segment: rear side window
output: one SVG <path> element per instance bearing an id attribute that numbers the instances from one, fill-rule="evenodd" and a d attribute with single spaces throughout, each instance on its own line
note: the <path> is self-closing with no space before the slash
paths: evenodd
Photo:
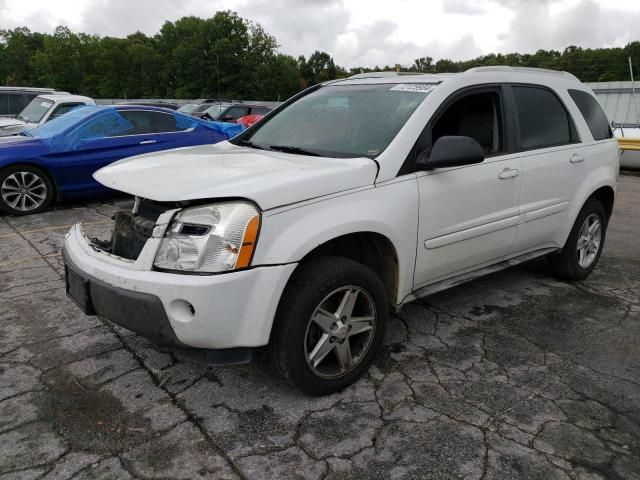
<path id="1" fill-rule="evenodd" d="M 614 137 L 613 136 L 607 117 L 599 104 L 595 98 L 586 92 L 577 90 L 569 90 L 569 93 L 583 116 L 595 140 L 601 140 Z"/>
<path id="2" fill-rule="evenodd" d="M 125 134 L 130 135 L 150 134 L 172 132 L 179 131 L 184 129 L 177 126 L 175 116 L 157 111 L 139 110 L 121 110 L 120 115 L 130 122 L 133 128 Z"/>
<path id="3" fill-rule="evenodd" d="M 555 94 L 545 88 L 518 86 L 514 86 L 513 91 L 517 107 L 522 149 L 542 148 L 571 143 L 577 139 L 571 119 L 565 108 Z"/>

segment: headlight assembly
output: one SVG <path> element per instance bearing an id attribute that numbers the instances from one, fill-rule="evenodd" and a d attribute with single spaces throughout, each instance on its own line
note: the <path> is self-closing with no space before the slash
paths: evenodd
<path id="1" fill-rule="evenodd" d="M 168 228 L 156 254 L 154 265 L 164 270 L 169 270 L 200 273 L 216 273 L 229 271 L 250 266 L 260 226 L 260 213 L 252 203 L 243 201 L 233 201 L 183 209 L 177 213 Z"/>

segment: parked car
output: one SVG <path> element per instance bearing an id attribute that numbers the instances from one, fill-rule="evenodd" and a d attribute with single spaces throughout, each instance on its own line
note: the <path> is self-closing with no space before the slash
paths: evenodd
<path id="1" fill-rule="evenodd" d="M 218 114 L 218 116 L 212 119 L 215 120 L 232 123 L 236 123 L 239 118 L 251 115 L 259 115 L 263 116 L 270 112 L 273 109 L 264 105 L 247 104 L 241 103 L 237 103 L 228 106 Z"/>
<path id="2" fill-rule="evenodd" d="M 115 161 L 129 156 L 181 147 L 214 143 L 227 139 L 241 131 L 243 127 L 203 121 L 168 110 L 155 107 L 123 106 L 90 106 L 78 107 L 64 116 L 51 121 L 36 129 L 18 136 L 0 138 L 0 212 L 18 215 L 38 212 L 44 209 L 53 201 L 61 198 L 85 196 L 108 191 L 104 186 L 94 180 L 92 176 L 95 171 Z"/>
<path id="3" fill-rule="evenodd" d="M 11 118 L 14 117 L 24 109 L 35 97 L 42 94 L 63 93 L 68 93 L 66 92 L 58 92 L 54 89 L 48 88 L 22 87 L 12 87 L 0 86 L 0 118 L 5 117 Z"/>
<path id="4" fill-rule="evenodd" d="M 593 271 L 601 254 L 612 209 L 619 166 L 618 145 L 593 92 L 568 73 L 529 69 L 487 66 L 452 75 L 366 75 L 312 86 L 230 141 L 128 159 L 99 170 L 94 177 L 104 185 L 136 196 L 134 210 L 117 213 L 112 241 L 94 242 L 86 237 L 80 224 L 72 228 L 64 241 L 67 291 L 85 313 L 98 315 L 164 345 L 172 345 L 214 363 L 250 361 L 252 349 L 267 346 L 275 364 L 288 380 L 309 394 L 328 394 L 350 385 L 365 372 L 381 348 L 390 310 L 398 310 L 407 302 L 532 258 L 546 256 L 554 274 L 565 280 L 583 280 Z"/>
<path id="5" fill-rule="evenodd" d="M 201 98 L 203 99 L 198 99 L 186 104 L 181 106 L 178 110 L 179 111 L 186 114 L 191 114 L 195 112 L 204 112 L 208 108 L 214 105 L 227 104 L 231 103 L 227 100 L 223 100 L 212 98 Z"/>
<path id="6" fill-rule="evenodd" d="M 118 104 L 123 105 L 130 105 L 147 106 L 151 106 L 171 109 L 172 110 L 179 110 L 179 105 L 170 102 L 160 101 L 138 101 L 136 102 L 123 102 Z"/>
<path id="7" fill-rule="evenodd" d="M 95 105 L 95 101 L 88 97 L 76 95 L 62 94 L 52 94 L 48 95 L 40 95 L 36 97 L 19 113 L 15 119 L 8 119 L 0 120 L 0 136 L 13 135 L 26 131 L 27 132 L 36 128 L 44 124 L 49 121 L 59 117 L 79 106 L 90 105 Z"/>

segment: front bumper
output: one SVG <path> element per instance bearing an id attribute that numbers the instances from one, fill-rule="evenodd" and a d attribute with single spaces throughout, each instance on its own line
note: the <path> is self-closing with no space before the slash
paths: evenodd
<path id="1" fill-rule="evenodd" d="M 191 275 L 151 271 L 152 264 L 160 239 L 150 238 L 136 261 L 122 259 L 93 247 L 78 223 L 66 235 L 63 250 L 65 264 L 68 274 L 76 277 L 73 282 L 76 302 L 84 281 L 84 293 L 89 296 L 88 311 L 151 339 L 158 343 L 208 349 L 219 349 L 267 345 L 277 306 L 283 290 L 296 264 L 258 267 L 247 270 L 214 275 Z"/>

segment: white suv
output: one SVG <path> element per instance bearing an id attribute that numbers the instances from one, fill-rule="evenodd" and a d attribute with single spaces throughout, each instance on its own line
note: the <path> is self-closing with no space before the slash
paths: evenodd
<path id="1" fill-rule="evenodd" d="M 278 369 L 305 393 L 324 394 L 344 388 L 363 374 L 381 347 L 389 312 L 417 298 L 516 263 L 545 255 L 557 276 L 569 280 L 582 280 L 593 270 L 602 251 L 618 175 L 618 146 L 593 92 L 567 73 L 506 67 L 476 68 L 456 75 L 361 75 L 312 87 L 294 97 L 231 141 L 156 153 L 119 161 L 97 172 L 94 177 L 106 186 L 137 196 L 133 211 L 118 211 L 111 240 L 89 240 L 78 223 L 67 235 L 64 246 L 68 293 L 85 312 L 101 316 L 164 345 L 171 345 L 216 364 L 249 361 L 253 348 L 267 346 Z"/>

